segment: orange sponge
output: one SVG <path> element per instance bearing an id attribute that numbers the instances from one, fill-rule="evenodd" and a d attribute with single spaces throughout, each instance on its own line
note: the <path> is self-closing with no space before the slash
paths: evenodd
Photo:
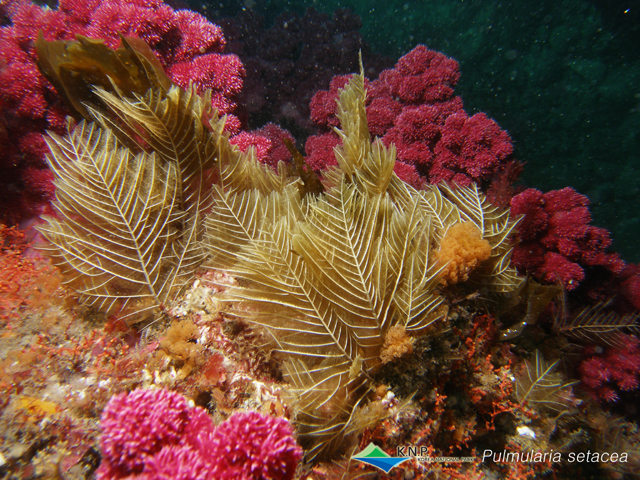
<path id="1" fill-rule="evenodd" d="M 471 271 L 481 262 L 489 258 L 491 251 L 491 246 L 487 240 L 483 239 L 480 230 L 471 222 L 462 222 L 454 225 L 448 229 L 441 241 L 439 250 L 437 253 L 437 258 L 439 265 L 446 265 L 441 274 L 442 280 L 444 285 L 456 283 L 467 280 Z"/>

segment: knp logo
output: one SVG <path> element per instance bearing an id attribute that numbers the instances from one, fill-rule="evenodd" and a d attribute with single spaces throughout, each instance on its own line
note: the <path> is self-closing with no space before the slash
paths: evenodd
<path id="1" fill-rule="evenodd" d="M 362 452 L 352 457 L 354 459 L 376 467 L 382 470 L 387 474 L 391 469 L 412 457 L 391 457 L 373 443 L 370 443 Z"/>

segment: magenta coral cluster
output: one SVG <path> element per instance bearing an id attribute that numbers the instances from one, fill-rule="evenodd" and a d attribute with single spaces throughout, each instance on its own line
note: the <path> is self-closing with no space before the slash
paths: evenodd
<path id="1" fill-rule="evenodd" d="M 640 372 L 640 342 L 635 336 L 620 334 L 618 338 L 620 345 L 609 347 L 603 351 L 598 347 L 589 347 L 587 358 L 582 361 L 578 368 L 583 387 L 597 399 L 609 402 L 618 400 L 617 389 L 628 391 L 636 390 L 639 386 Z"/>
<path id="2" fill-rule="evenodd" d="M 290 425 L 282 418 L 277 419 L 254 411 L 236 413 L 217 427 L 206 446 L 209 451 L 216 452 L 217 457 L 212 471 L 214 478 L 243 479 L 292 479 L 302 455 L 302 451 L 293 438 Z"/>
<path id="3" fill-rule="evenodd" d="M 189 480 L 210 480 L 218 479 L 241 480 L 292 479 L 302 455 L 302 450 L 296 442 L 290 425 L 284 418 L 276 418 L 257 412 L 236 412 L 226 421 L 216 427 L 204 409 L 190 405 L 185 397 L 177 393 L 161 389 L 139 389 L 129 393 L 118 394 L 112 398 L 103 412 L 101 420 L 101 447 L 103 459 L 97 474 L 98 480 L 150 480 L 154 479 Z"/>
<path id="4" fill-rule="evenodd" d="M 515 248 L 512 258 L 513 263 L 521 270 L 530 273 L 538 280 L 547 283 L 558 283 L 568 290 L 573 290 L 585 279 L 585 267 L 601 266 L 616 274 L 621 273 L 626 266 L 618 254 L 605 251 L 612 244 L 608 230 L 590 225 L 591 217 L 588 207 L 590 199 L 568 187 L 544 193 L 534 189 L 528 189 L 514 197 L 511 202 L 511 211 L 513 215 L 525 215 L 518 227 L 520 242 Z"/>
<path id="5" fill-rule="evenodd" d="M 237 146 L 243 151 L 247 150 L 249 147 L 253 147 L 258 160 L 267 164 L 276 169 L 278 162 L 290 160 L 291 155 L 284 143 L 285 139 L 295 144 L 295 140 L 290 132 L 273 123 L 268 123 L 261 128 L 250 132 L 243 131 L 231 138 L 229 142 Z"/>
<path id="6" fill-rule="evenodd" d="M 176 84 L 185 87 L 191 82 L 199 89 L 211 88 L 213 105 L 223 113 L 231 113 L 237 104 L 235 98 L 242 88 L 243 65 L 236 55 L 223 54 L 225 42 L 221 29 L 198 14 L 187 10 L 174 10 L 159 0 L 59 0 L 57 9 L 42 8 L 28 0 L 8 0 L 0 3 L 0 84 L 0 104 L 3 114 L 0 124 L 0 140 L 4 146 L 0 156 L 1 188 L 0 199 L 4 207 L 5 220 L 12 223 L 35 216 L 43 210 L 52 198 L 51 176 L 44 162 L 46 147 L 41 135 L 47 130 L 63 133 L 67 110 L 56 91 L 39 72 L 35 64 L 35 40 L 40 29 L 47 40 L 73 40 L 76 34 L 103 39 L 109 47 L 117 47 L 120 34 L 142 38 L 149 44 L 170 76 Z M 227 129 L 234 133 L 238 133 L 240 125 L 238 119 L 232 115 L 228 118 Z"/>
<path id="7" fill-rule="evenodd" d="M 454 88 L 460 77 L 458 62 L 440 53 L 430 50 L 423 45 L 419 45 L 399 60 L 393 69 L 384 70 L 376 81 L 366 82 L 368 127 L 373 136 L 381 137 L 384 144 L 396 144 L 398 163 L 395 172 L 409 183 L 416 183 L 418 173 L 430 183 L 444 181 L 467 185 L 475 182 L 487 187 L 492 179 L 509 169 L 516 161 L 512 157 L 513 148 L 509 135 L 482 112 L 471 116 L 464 111 L 461 98 L 454 96 Z M 312 118 L 317 125 L 326 129 L 337 126 L 336 105 L 338 90 L 347 83 L 349 76 L 340 76 L 333 79 L 329 90 L 316 93 L 310 103 Z M 336 163 L 331 148 L 339 142 L 335 133 L 329 132 L 307 139 L 306 147 L 310 165 L 317 169 Z"/>
<path id="8" fill-rule="evenodd" d="M 620 276 L 621 283 L 620 288 L 622 294 L 636 310 L 640 310 L 640 264 L 627 264 Z"/>

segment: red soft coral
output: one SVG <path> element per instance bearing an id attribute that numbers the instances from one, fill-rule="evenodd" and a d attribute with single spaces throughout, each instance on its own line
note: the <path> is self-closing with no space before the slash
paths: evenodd
<path id="1" fill-rule="evenodd" d="M 231 138 L 230 142 L 236 145 L 243 151 L 250 147 L 254 148 L 258 160 L 271 166 L 272 168 L 277 169 L 277 164 L 281 161 L 288 161 L 292 157 L 284 142 L 284 138 L 295 144 L 293 136 L 287 131 L 272 123 L 269 123 L 259 129 L 251 132 L 243 132 Z"/>
<path id="2" fill-rule="evenodd" d="M 192 83 L 198 91 L 211 90 L 213 107 L 221 113 L 227 113 L 232 111 L 236 108 L 235 96 L 239 94 L 242 88 L 242 76 L 244 76 L 244 68 L 239 58 L 234 55 L 207 54 L 191 60 L 180 62 L 169 67 L 167 72 L 175 83 L 185 89 Z"/>
<path id="3" fill-rule="evenodd" d="M 448 117 L 442 130 L 442 137 L 434 150 L 437 174 L 432 172 L 430 179 L 432 183 L 455 180 L 459 183 L 467 185 L 474 181 L 491 178 L 496 172 L 500 171 L 513 151 L 510 137 L 505 131 L 501 130 L 497 123 L 483 113 L 479 113 L 469 117 L 465 112 L 458 112 Z"/>
<path id="4" fill-rule="evenodd" d="M 237 146 L 240 150 L 244 152 L 249 148 L 253 148 L 257 159 L 260 160 L 266 158 L 268 152 L 271 147 L 271 141 L 264 136 L 248 132 L 241 132 L 230 139 L 230 143 Z"/>
<path id="5" fill-rule="evenodd" d="M 582 361 L 578 368 L 584 388 L 597 399 L 609 402 L 619 399 L 615 389 L 626 391 L 636 390 L 639 386 L 640 370 L 640 342 L 635 336 L 620 334 L 619 338 L 620 346 L 607 348 L 603 353 L 592 355 Z M 594 354 L 596 349 L 592 349 Z"/>
<path id="6" fill-rule="evenodd" d="M 509 135 L 482 112 L 470 117 L 464 112 L 461 98 L 453 96 L 455 86 L 460 77 L 457 61 L 419 45 L 398 61 L 395 68 L 383 71 L 375 81 L 365 83 L 368 92 L 366 109 L 370 134 L 381 137 L 386 145 L 395 143 L 398 160 L 414 167 L 432 183 L 447 181 L 467 185 L 473 182 L 487 185 L 495 178 L 512 181 L 519 170 L 512 166 L 517 163 L 512 157 L 513 148 Z M 312 99 L 310 106 L 313 121 L 323 129 L 338 126 L 339 122 L 336 113 L 337 91 L 347 83 L 348 76 L 334 77 L 328 91 L 318 91 Z M 307 146 L 307 153 L 313 150 L 311 162 L 318 167 L 334 164 L 332 149 L 316 147 L 319 141 L 316 136 Z"/>
<path id="7" fill-rule="evenodd" d="M 0 154 L 1 183 L 5 194 L 2 199 L 4 220 L 13 223 L 38 215 L 47 204 L 50 197 L 51 184 L 30 181 L 28 177 L 34 175 L 33 169 L 46 169 L 44 144 L 39 138 L 47 129 L 63 135 L 65 125 L 64 118 L 68 113 L 58 94 L 39 72 L 35 64 L 35 40 L 40 29 L 47 40 L 73 40 L 76 34 L 103 39 L 111 47 L 118 46 L 120 34 L 140 37 L 150 45 L 169 74 L 177 84 L 186 87 L 192 80 L 197 89 L 211 88 L 213 104 L 221 113 L 229 114 L 235 109 L 235 96 L 241 91 L 244 69 L 238 57 L 222 53 L 226 42 L 219 27 L 212 24 L 199 14 L 185 10 L 174 10 L 160 0 L 60 0 L 57 9 L 43 8 L 27 0 L 8 0 L 0 5 L 0 13 L 4 16 L 0 33 L 0 103 L 4 115 L 0 119 L 0 137 L 3 141 L 3 150 Z M 226 129 L 234 134 L 239 132 L 239 120 L 230 114 Z"/>
<path id="8" fill-rule="evenodd" d="M 336 115 L 337 111 L 337 105 L 336 101 L 338 97 L 338 93 L 340 89 L 344 88 L 351 78 L 351 75 L 341 75 L 333 78 L 330 84 L 330 89 L 327 91 L 319 91 L 315 93 L 310 102 L 311 118 L 317 125 L 325 127 L 332 127 L 340 125 Z"/>
<path id="9" fill-rule="evenodd" d="M 568 187 L 563 189 L 545 193 L 532 189 L 528 189 L 514 197 L 511 202 L 511 214 L 525 216 L 517 229 L 521 241 L 515 248 L 512 261 L 519 269 L 531 273 L 537 280 L 549 283 L 559 283 L 568 290 L 574 290 L 585 277 L 585 267 L 601 266 L 616 274 L 622 273 L 624 263 L 617 254 L 605 252 L 612 242 L 606 230 L 590 225 L 591 217 L 588 209 L 589 199 Z"/>
<path id="10" fill-rule="evenodd" d="M 457 62 L 436 51 L 430 50 L 425 45 L 418 45 L 398 61 L 394 70 L 387 70 L 380 75 L 380 79 L 391 87 L 392 94 L 400 99 L 404 104 L 421 104 L 445 100 L 453 96 L 453 89 L 459 79 L 460 74 Z"/>
<path id="11" fill-rule="evenodd" d="M 310 168 L 317 171 L 323 170 L 331 166 L 337 165 L 337 163 L 333 150 L 340 142 L 339 137 L 334 133 L 325 133 L 325 134 L 310 136 L 307 140 L 305 145 L 306 155 L 306 161 Z"/>
<path id="12" fill-rule="evenodd" d="M 192 444 L 200 433 L 213 430 L 213 422 L 203 409 L 189 405 L 188 400 L 180 394 L 160 389 L 139 389 L 130 393 L 119 394 L 112 398 L 102 414 L 101 425 L 103 432 L 100 441 L 103 460 L 97 475 L 99 479 L 116 479 L 142 473 L 151 459 L 166 446 L 182 446 Z"/>
<path id="13" fill-rule="evenodd" d="M 256 412 L 237 412 L 216 428 L 204 409 L 190 405 L 187 399 L 180 394 L 161 389 L 139 389 L 132 392 L 117 395 L 112 398 L 102 414 L 101 423 L 102 430 L 101 447 L 103 460 L 97 472 L 98 480 L 153 480 L 157 479 L 186 480 L 212 480 L 222 478 L 231 480 L 292 479 L 302 455 L 302 450 L 296 442 L 290 425 L 284 418 L 275 418 Z"/>
<path id="14" fill-rule="evenodd" d="M 211 467 L 208 461 L 204 459 L 201 452 L 188 446 L 180 446 L 170 445 L 164 447 L 148 462 L 144 473 L 136 477 L 137 480 L 208 480 L 214 478 L 211 474 Z"/>

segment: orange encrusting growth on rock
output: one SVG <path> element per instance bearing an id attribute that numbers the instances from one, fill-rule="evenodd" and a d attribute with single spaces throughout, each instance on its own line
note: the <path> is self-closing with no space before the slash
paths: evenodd
<path id="1" fill-rule="evenodd" d="M 17 321 L 23 321 L 26 314 L 32 312 L 52 306 L 52 298 L 59 298 L 57 292 L 62 279 L 57 270 L 53 269 L 49 261 L 38 256 L 29 256 L 25 254 L 31 244 L 25 240 L 25 232 L 17 229 L 0 224 L 0 323 L 7 324 Z"/>
<path id="2" fill-rule="evenodd" d="M 438 263 L 445 266 L 441 273 L 443 285 L 454 284 L 468 280 L 470 272 L 481 262 L 488 259 L 491 254 L 491 246 L 487 240 L 483 239 L 480 230 L 471 222 L 462 222 L 454 225 L 447 230 L 441 241 L 439 250 L 437 254 Z"/>

